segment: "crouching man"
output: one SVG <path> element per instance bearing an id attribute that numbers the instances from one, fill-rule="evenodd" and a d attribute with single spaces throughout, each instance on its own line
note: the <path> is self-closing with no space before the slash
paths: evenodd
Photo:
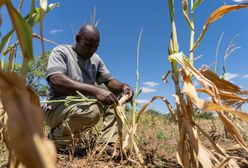
<path id="1" fill-rule="evenodd" d="M 103 112 L 103 127 L 100 134 L 100 141 L 103 142 L 109 139 L 110 136 L 113 135 L 110 140 L 110 144 L 114 144 L 117 140 L 118 137 L 117 132 L 117 124 L 113 109 L 111 105 L 117 103 L 117 95 L 126 94 L 130 95 L 127 101 L 129 101 L 133 98 L 133 91 L 130 86 L 113 78 L 100 56 L 95 53 L 99 45 L 100 39 L 99 31 L 93 25 L 84 25 L 76 36 L 76 44 L 72 45 L 59 45 L 53 49 L 49 58 L 48 62 L 46 78 L 50 87 L 50 91 L 49 100 L 52 100 L 46 106 L 44 111 L 46 124 L 51 128 L 48 137 L 55 142 L 57 149 L 63 149 L 72 142 L 71 136 L 73 133 L 74 138 L 80 138 L 81 131 L 86 129 L 91 126 L 97 124 L 100 119 L 100 113 Z M 77 90 L 78 91 L 88 98 L 93 98 L 97 100 L 97 102 L 86 101 L 84 102 L 72 102 L 67 105 L 62 102 L 57 102 L 53 100 L 60 100 L 64 99 L 68 96 L 76 95 Z M 103 89 L 97 86 L 104 83 L 108 89 Z M 114 126 L 114 132 L 112 131 Z"/>

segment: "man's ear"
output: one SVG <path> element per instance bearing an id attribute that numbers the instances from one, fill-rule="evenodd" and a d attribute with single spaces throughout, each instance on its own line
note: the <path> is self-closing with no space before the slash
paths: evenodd
<path id="1" fill-rule="evenodd" d="M 80 39 L 80 35 L 77 34 L 76 37 L 76 42 L 78 42 L 79 44 Z"/>

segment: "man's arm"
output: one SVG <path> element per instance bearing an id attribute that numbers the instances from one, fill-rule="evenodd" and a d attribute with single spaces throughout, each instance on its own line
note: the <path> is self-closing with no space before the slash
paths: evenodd
<path id="1" fill-rule="evenodd" d="M 127 102 L 131 101 L 133 97 L 134 93 L 134 92 L 130 86 L 125 83 L 123 83 L 115 79 L 111 79 L 105 83 L 109 90 L 114 93 L 117 94 L 121 93 L 122 91 L 125 94 L 129 95 L 129 99 L 128 97 Z"/>
<path id="2" fill-rule="evenodd" d="M 76 93 L 76 91 L 78 91 L 85 95 L 93 96 L 104 105 L 109 105 L 113 104 L 117 102 L 117 99 L 113 93 L 107 90 L 102 89 L 89 84 L 81 83 L 73 80 L 64 74 L 60 73 L 58 73 L 50 76 L 48 79 L 55 87 L 61 90 L 65 91 L 69 93 Z"/>

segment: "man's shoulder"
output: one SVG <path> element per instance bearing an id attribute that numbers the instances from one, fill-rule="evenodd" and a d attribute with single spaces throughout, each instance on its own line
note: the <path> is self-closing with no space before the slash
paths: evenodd
<path id="1" fill-rule="evenodd" d="M 71 50 L 72 49 L 72 45 L 62 44 L 61 44 L 57 46 L 52 50 L 54 51 L 58 51 L 69 50 L 67 49 Z"/>
<path id="2" fill-rule="evenodd" d="M 62 58 L 67 59 L 76 57 L 74 55 L 73 46 L 71 45 L 62 44 L 57 46 L 52 50 L 50 57 Z"/>
<path id="3" fill-rule="evenodd" d="M 91 58 L 92 61 L 95 62 L 102 62 L 102 60 L 100 56 L 96 53 L 94 53 L 94 54 Z"/>

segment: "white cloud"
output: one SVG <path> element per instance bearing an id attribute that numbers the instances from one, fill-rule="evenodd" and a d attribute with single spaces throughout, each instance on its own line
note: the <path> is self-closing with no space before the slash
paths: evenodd
<path id="1" fill-rule="evenodd" d="M 230 80 L 238 77 L 240 75 L 236 74 L 229 73 L 228 72 L 224 74 L 224 79 L 228 81 L 230 81 Z"/>
<path id="2" fill-rule="evenodd" d="M 148 102 L 150 100 L 146 99 L 137 99 L 137 101 L 136 99 L 137 103 L 142 104 L 144 104 Z"/>
<path id="3" fill-rule="evenodd" d="M 243 74 L 242 78 L 248 78 L 248 74 L 244 75 Z"/>
<path id="4" fill-rule="evenodd" d="M 232 0 L 235 2 L 241 3 L 246 2 L 248 2 L 248 0 Z"/>
<path id="5" fill-rule="evenodd" d="M 49 33 L 54 35 L 55 34 L 63 32 L 63 29 L 54 29 L 49 32 Z"/>
<path id="6" fill-rule="evenodd" d="M 142 93 L 147 93 L 156 92 L 156 89 L 146 87 L 142 87 Z"/>
<path id="7" fill-rule="evenodd" d="M 151 87 L 154 87 L 158 85 L 159 85 L 159 83 L 151 81 L 147 82 L 143 82 L 143 86 L 144 85 Z"/>

